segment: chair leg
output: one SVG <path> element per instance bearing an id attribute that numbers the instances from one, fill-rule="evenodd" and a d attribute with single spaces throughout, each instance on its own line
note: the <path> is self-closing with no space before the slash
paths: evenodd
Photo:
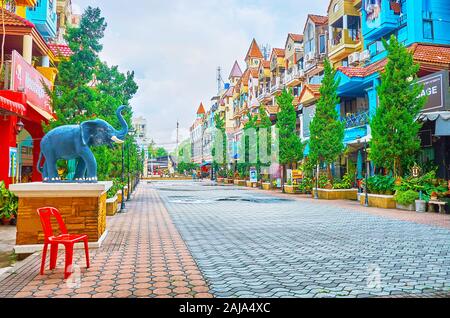
<path id="1" fill-rule="evenodd" d="M 73 244 L 65 244 L 65 264 L 64 279 L 66 279 L 72 274 L 73 270 L 72 261 L 73 263 Z"/>
<path id="2" fill-rule="evenodd" d="M 44 275 L 45 267 L 46 256 L 47 252 L 48 244 L 46 243 L 44 243 L 44 246 L 42 254 L 41 266 L 40 271 L 40 275 Z"/>
<path id="3" fill-rule="evenodd" d="M 58 243 L 53 243 L 51 244 L 50 255 L 50 270 L 52 270 L 56 268 L 56 264 L 58 255 Z"/>
<path id="4" fill-rule="evenodd" d="M 86 267 L 88 268 L 90 267 L 89 252 L 88 245 L 88 241 L 87 237 L 84 241 L 84 245 L 86 260 Z"/>

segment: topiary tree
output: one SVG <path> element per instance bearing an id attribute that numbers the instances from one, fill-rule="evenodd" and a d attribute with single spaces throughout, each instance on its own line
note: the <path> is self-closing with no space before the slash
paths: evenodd
<path id="1" fill-rule="evenodd" d="M 417 73 L 420 66 L 414 62 L 412 54 L 392 35 L 387 43 L 383 38 L 383 44 L 388 53 L 388 62 L 381 74 L 381 84 L 377 89 L 379 100 L 377 110 L 370 122 L 372 137 L 370 144 L 370 158 L 376 165 L 393 172 L 395 176 L 402 175 L 405 167 L 414 161 L 420 146 L 420 141 L 418 135 L 421 125 L 416 119 L 426 101 L 427 96 L 418 97 L 423 87 L 417 83 Z"/>
<path id="2" fill-rule="evenodd" d="M 315 115 L 310 125 L 310 151 L 309 156 L 310 162 L 318 165 L 322 162 L 326 163 L 327 167 L 329 181 L 332 179 L 330 165 L 336 161 L 344 149 L 343 138 L 344 140 L 344 124 L 340 119 L 339 114 L 336 109 L 336 105 L 340 102 L 337 92 L 337 88 L 339 84 L 335 79 L 336 72 L 332 67 L 329 61 L 325 59 L 324 66 L 324 75 L 320 89 L 320 97 L 317 102 Z"/>
<path id="3" fill-rule="evenodd" d="M 299 137 L 296 132 L 297 115 L 293 103 L 294 97 L 291 90 L 284 89 L 280 96 L 277 97 L 277 104 L 280 106 L 280 110 L 277 115 L 277 120 L 276 127 L 278 128 L 279 148 L 279 160 L 283 170 L 282 184 L 282 188 L 284 192 L 284 185 L 286 178 L 286 165 L 292 166 L 292 163 L 299 161 L 303 158 L 303 145 Z"/>

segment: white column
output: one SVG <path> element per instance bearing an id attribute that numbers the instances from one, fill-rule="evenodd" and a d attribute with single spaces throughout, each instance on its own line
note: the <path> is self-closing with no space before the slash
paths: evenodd
<path id="1" fill-rule="evenodd" d="M 32 55 L 33 39 L 31 35 L 24 35 L 23 38 L 23 50 L 22 55 L 25 60 L 31 65 L 32 63 Z"/>
<path id="2" fill-rule="evenodd" d="M 343 17 L 343 29 L 348 29 L 348 17 L 349 16 L 345 15 Z"/>
<path id="3" fill-rule="evenodd" d="M 41 66 L 44 67 L 49 67 L 50 65 L 50 63 L 49 56 L 42 56 L 42 61 Z"/>

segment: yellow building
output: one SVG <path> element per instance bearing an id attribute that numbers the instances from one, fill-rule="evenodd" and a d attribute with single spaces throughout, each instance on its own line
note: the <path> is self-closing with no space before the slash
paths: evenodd
<path id="1" fill-rule="evenodd" d="M 331 62 L 334 67 L 356 65 L 360 59 L 356 56 L 362 51 L 363 45 L 361 34 L 361 16 L 360 12 L 361 6 L 361 0 L 331 0 L 328 9 L 329 38 L 328 49 L 328 56 Z"/>

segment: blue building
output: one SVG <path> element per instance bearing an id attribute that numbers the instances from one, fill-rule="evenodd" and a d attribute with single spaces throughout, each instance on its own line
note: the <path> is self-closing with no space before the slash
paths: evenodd
<path id="1" fill-rule="evenodd" d="M 361 8 L 361 27 L 363 40 L 363 51 L 354 53 L 349 59 L 349 66 L 342 66 L 338 68 L 337 77 L 340 81 L 338 92 L 341 102 L 337 107 L 341 117 L 346 126 L 344 143 L 350 148 L 349 160 L 358 161 L 358 152 L 362 149 L 364 142 L 371 139 L 369 120 L 375 113 L 378 105 L 377 88 L 380 83 L 380 73 L 387 62 L 387 54 L 382 44 L 382 38 L 388 39 L 391 35 L 395 35 L 404 45 L 410 48 L 416 62 L 420 63 L 421 67 L 418 75 L 425 86 L 424 94 L 431 95 L 423 110 L 421 118 L 425 123 L 420 134 L 422 141 L 422 162 L 439 165 L 439 177 L 450 179 L 450 119 L 449 78 L 448 74 L 450 66 L 450 0 L 363 0 Z M 346 163 L 341 161 L 339 171 L 344 171 Z"/>
<path id="2" fill-rule="evenodd" d="M 27 7 L 26 11 L 26 15 L 27 19 L 33 23 L 41 34 L 47 39 L 56 37 L 57 31 L 57 15 L 56 10 L 57 4 L 57 0 L 38 0 L 36 5 L 33 7 Z"/>

